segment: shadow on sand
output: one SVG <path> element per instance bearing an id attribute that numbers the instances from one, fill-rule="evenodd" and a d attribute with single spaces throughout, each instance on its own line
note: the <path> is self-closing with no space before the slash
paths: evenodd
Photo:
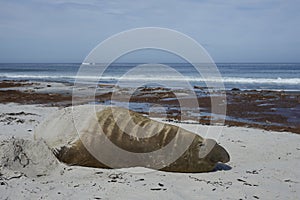
<path id="1" fill-rule="evenodd" d="M 214 168 L 213 172 L 220 171 L 227 171 L 232 169 L 232 167 L 226 164 L 222 163 L 218 163 L 216 167 Z"/>

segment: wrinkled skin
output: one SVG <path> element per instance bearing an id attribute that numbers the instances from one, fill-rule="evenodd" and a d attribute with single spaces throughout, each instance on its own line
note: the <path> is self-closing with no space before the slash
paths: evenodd
<path id="1" fill-rule="evenodd" d="M 209 139 L 205 139 L 191 132 L 176 126 L 162 123 L 152 120 L 142 115 L 123 108 L 111 107 L 97 113 L 98 123 L 102 129 L 95 128 L 91 131 L 96 135 L 103 134 L 116 146 L 127 151 L 141 154 L 156 151 L 169 145 L 170 151 L 166 154 L 162 154 L 157 157 L 144 157 L 130 160 L 122 161 L 122 155 L 110 154 L 110 149 L 93 150 L 93 146 L 101 146 L 97 139 L 92 138 L 91 134 L 87 134 L 83 133 L 80 139 L 74 142 L 71 146 L 65 147 L 55 151 L 55 153 L 59 160 L 70 165 L 76 165 L 101 168 L 112 168 L 95 158 L 95 154 L 103 155 L 103 151 L 118 163 L 114 168 L 129 167 L 146 167 L 153 168 L 165 171 L 176 172 L 208 172 L 214 170 L 218 162 L 224 163 L 229 162 L 230 158 L 228 153 L 223 147 L 219 145 L 213 140 Z M 172 163 L 162 167 L 155 167 L 158 162 L 162 162 L 171 156 L 177 151 L 178 146 L 184 145 L 186 138 L 190 138 L 190 144 L 185 151 L 181 152 Z M 88 146 L 88 150 L 84 147 Z M 104 140 L 102 136 L 101 140 Z M 91 154 L 91 148 L 93 152 Z"/>

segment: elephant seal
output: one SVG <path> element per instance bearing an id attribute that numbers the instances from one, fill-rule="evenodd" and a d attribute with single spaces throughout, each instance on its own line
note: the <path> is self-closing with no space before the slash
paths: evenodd
<path id="1" fill-rule="evenodd" d="M 157 169 L 164 171 L 177 172 L 208 172 L 213 170 L 219 161 L 223 163 L 229 162 L 230 158 L 228 152 L 221 146 L 211 139 L 205 139 L 194 133 L 173 125 L 167 124 L 153 120 L 140 114 L 124 108 L 86 105 L 84 106 L 76 106 L 72 108 L 65 108 L 59 111 L 50 117 L 35 130 L 35 139 L 43 138 L 59 160 L 67 164 L 101 168 L 116 168 L 139 167 L 145 167 Z"/>

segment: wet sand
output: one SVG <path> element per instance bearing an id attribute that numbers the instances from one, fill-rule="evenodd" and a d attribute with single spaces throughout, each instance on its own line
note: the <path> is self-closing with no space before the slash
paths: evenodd
<path id="1" fill-rule="evenodd" d="M 166 88 L 148 88 L 142 87 L 137 89 L 131 94 L 131 88 L 115 88 L 111 85 L 101 85 L 95 90 L 100 92 L 96 92 L 95 99 L 92 97 L 86 97 L 78 98 L 76 104 L 95 103 L 108 105 L 112 104 L 122 106 L 129 100 L 129 108 L 139 113 L 149 114 L 151 107 L 158 105 L 163 108 L 167 108 L 166 112 L 155 111 L 151 110 L 151 116 L 167 118 L 171 121 L 179 122 L 183 119 L 188 119 L 201 124 L 210 125 L 216 125 L 220 120 L 220 116 L 214 115 L 219 113 L 211 114 L 211 99 L 209 95 L 213 95 L 216 99 L 220 93 L 219 91 L 209 92 L 208 88 L 198 87 L 193 88 L 197 95 L 200 111 L 193 108 L 180 108 L 179 100 L 186 105 L 192 100 L 191 91 L 179 90 L 173 90 Z M 300 133 L 300 92 L 241 90 L 235 88 L 226 92 L 227 108 L 225 125 L 229 126 L 252 127 L 268 130 L 281 131 L 286 131 L 296 133 Z M 40 104 L 47 106 L 54 106 L 63 107 L 72 105 L 72 86 L 62 84 L 61 88 L 56 90 L 54 83 L 44 83 L 20 81 L 2 81 L 0 84 L 0 103 Z M 65 87 L 65 90 L 60 89 Z"/>

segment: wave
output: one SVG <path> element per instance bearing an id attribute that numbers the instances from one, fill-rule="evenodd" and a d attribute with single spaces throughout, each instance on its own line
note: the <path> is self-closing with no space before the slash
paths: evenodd
<path id="1" fill-rule="evenodd" d="M 128 76 L 124 77 L 116 76 L 104 76 L 99 79 L 101 80 L 120 81 L 139 81 L 143 80 L 152 81 L 182 81 L 205 82 L 221 82 L 225 83 L 248 84 L 269 84 L 290 85 L 296 85 L 300 84 L 300 78 L 249 78 L 233 77 L 211 78 L 202 78 L 190 77 L 166 76 Z M 40 79 L 49 80 L 76 80 L 81 81 L 79 80 L 96 81 L 100 78 L 96 76 L 91 76 L 57 75 L 0 75 L 0 79 L 29 79 L 36 80 Z"/>
<path id="2" fill-rule="evenodd" d="M 256 84 L 284 84 L 295 85 L 300 84 L 300 78 L 247 78 L 229 77 L 224 77 L 223 80 L 223 82 L 228 83 L 238 83 L 243 84 L 243 83 L 247 84 L 251 83 Z"/>
<path id="3" fill-rule="evenodd" d="M 65 79 L 63 78 L 69 79 L 73 79 L 77 77 L 75 76 L 71 76 L 55 75 L 0 75 L 0 78 L 3 79 L 7 78 L 8 79 Z"/>

